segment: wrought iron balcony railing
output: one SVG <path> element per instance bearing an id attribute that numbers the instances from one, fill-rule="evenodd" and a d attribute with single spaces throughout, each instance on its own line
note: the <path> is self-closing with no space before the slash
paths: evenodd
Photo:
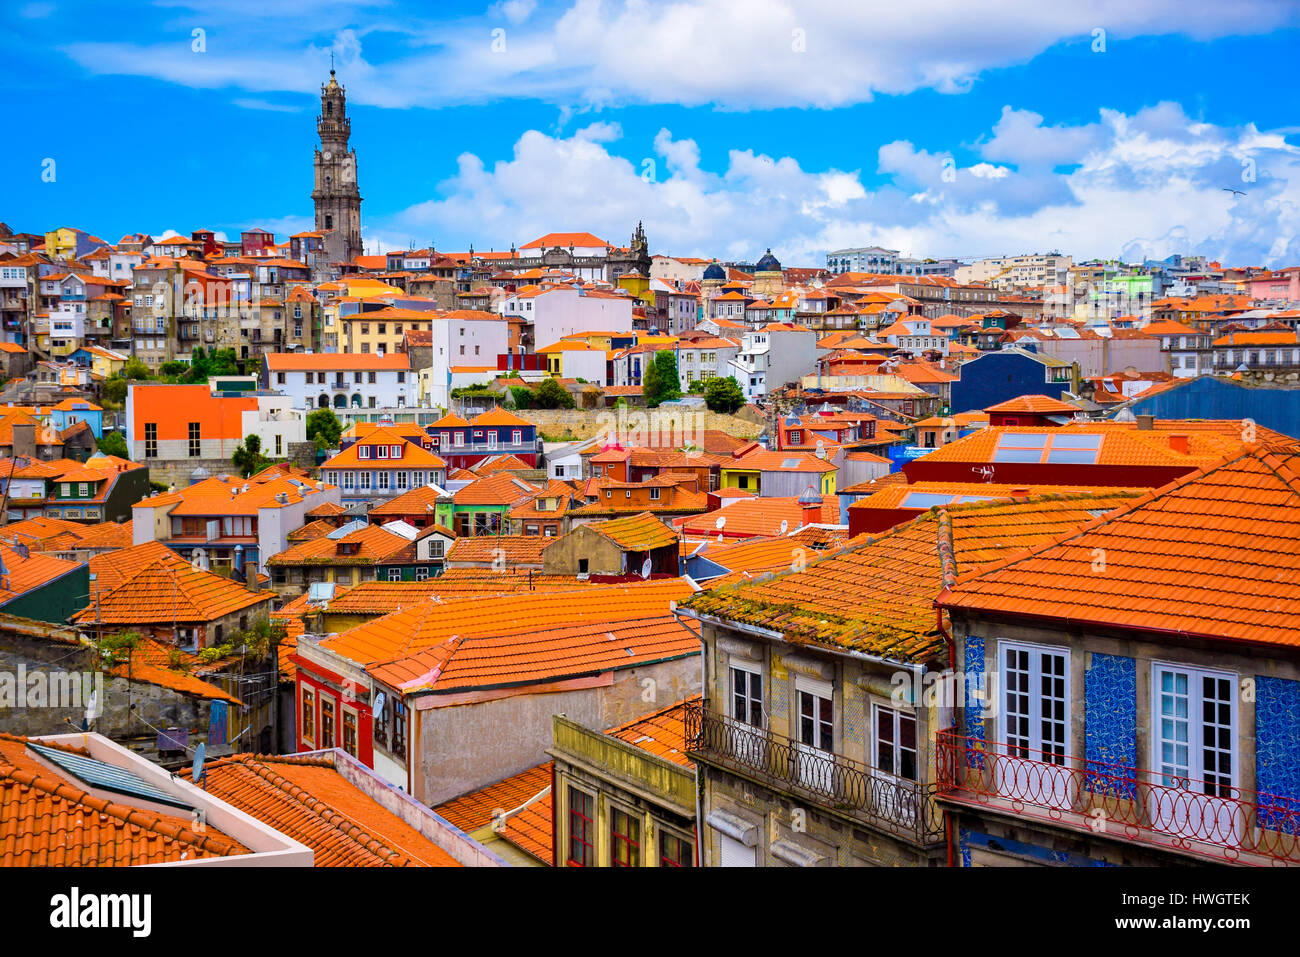
<path id="1" fill-rule="evenodd" d="M 936 760 L 940 796 L 957 803 L 988 808 L 1116 839 L 1229 863 L 1263 865 L 1300 864 L 1300 800 L 1208 781 L 1101 762 L 958 735 L 951 729 L 938 733 Z"/>
<path id="2" fill-rule="evenodd" d="M 745 723 L 709 709 L 708 704 L 692 703 L 685 705 L 687 749 L 701 760 L 753 777 L 777 789 L 800 796 L 827 809 L 844 813 L 875 829 L 890 833 L 921 847 L 942 843 L 945 834 L 942 814 L 932 799 L 937 787 L 897 778 L 838 755 L 812 748 L 778 734 Z"/>

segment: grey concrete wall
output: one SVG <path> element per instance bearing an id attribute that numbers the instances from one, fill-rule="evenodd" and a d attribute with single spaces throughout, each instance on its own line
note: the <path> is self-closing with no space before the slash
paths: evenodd
<path id="1" fill-rule="evenodd" d="M 416 762 L 415 795 L 422 803 L 434 805 L 498 781 L 545 761 L 552 739 L 553 715 L 561 714 L 588 727 L 603 730 L 631 720 L 700 692 L 700 662 L 697 654 L 686 658 L 616 672 L 612 686 L 544 694 L 525 694 L 484 702 L 419 712 L 418 754 L 411 757 Z M 653 687 L 653 701 L 642 700 Z"/>

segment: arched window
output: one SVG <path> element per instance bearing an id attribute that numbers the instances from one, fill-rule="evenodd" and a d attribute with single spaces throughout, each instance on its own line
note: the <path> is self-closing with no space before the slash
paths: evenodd
<path id="1" fill-rule="evenodd" d="M 327 394 L 322 393 L 318 398 L 318 408 L 328 408 L 331 403 Z"/>
<path id="2" fill-rule="evenodd" d="M 351 398 L 351 405 L 358 408 L 362 407 L 362 397 L 358 394 L 353 394 Z"/>
<path id="3" fill-rule="evenodd" d="M 334 397 L 334 401 L 333 403 L 335 408 L 344 408 L 346 405 L 346 398 L 344 395 L 340 394 Z"/>

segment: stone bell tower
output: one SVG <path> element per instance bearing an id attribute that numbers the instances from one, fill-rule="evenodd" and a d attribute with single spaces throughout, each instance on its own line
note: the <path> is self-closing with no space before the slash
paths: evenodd
<path id="1" fill-rule="evenodd" d="M 321 87 L 321 110 L 316 122 L 320 143 L 314 155 L 314 187 L 311 195 L 315 210 L 315 230 L 326 234 L 325 246 L 331 261 L 345 262 L 362 253 L 360 208 L 362 199 L 359 192 L 355 150 L 349 149 L 350 121 L 346 115 L 345 88 L 339 85 L 331 68 L 329 82 Z"/>

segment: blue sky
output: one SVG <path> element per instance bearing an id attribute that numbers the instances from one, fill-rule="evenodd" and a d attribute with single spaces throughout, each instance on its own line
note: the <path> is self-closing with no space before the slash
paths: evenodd
<path id="1" fill-rule="evenodd" d="M 445 250 L 504 248 L 550 231 L 587 230 L 621 243 L 642 218 L 655 252 L 742 258 L 771 247 L 786 264 L 817 265 L 829 248 L 880 243 L 916 256 L 992 255 L 1058 248 L 1077 255 L 1139 258 L 1189 251 L 1248 265 L 1300 263 L 1300 107 L 1289 72 L 1300 53 L 1299 7 L 1279 0 L 1237 0 L 1228 16 L 1221 5 L 1154 0 L 1053 5 L 1041 1 L 862 3 L 750 0 L 457 4 L 165 0 L 132 5 L 13 0 L 0 42 L 7 116 L 28 118 L 0 156 L 0 219 L 25 232 L 75 224 L 113 241 L 125 232 L 267 227 L 282 235 L 310 226 L 311 159 L 318 94 L 333 49 L 348 96 L 363 196 L 363 235 L 371 251 L 434 242 Z M 55 182 L 41 180 L 44 160 L 55 160 Z"/>

